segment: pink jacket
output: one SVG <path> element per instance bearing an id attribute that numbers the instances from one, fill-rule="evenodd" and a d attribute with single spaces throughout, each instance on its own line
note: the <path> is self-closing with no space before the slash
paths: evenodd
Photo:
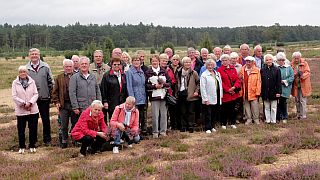
<path id="1" fill-rule="evenodd" d="M 36 102 L 38 98 L 38 93 L 36 85 L 34 80 L 29 76 L 28 77 L 29 81 L 28 82 L 29 85 L 28 86 L 25 90 L 22 86 L 22 85 L 19 80 L 19 77 L 18 77 L 13 81 L 12 86 L 12 94 L 13 100 L 15 104 L 15 114 L 18 116 L 22 116 L 26 115 L 35 114 L 39 112 L 38 107 Z M 30 110 L 28 110 L 23 107 L 27 102 L 31 103 L 32 104 Z"/>
<path id="2" fill-rule="evenodd" d="M 107 133 L 107 127 L 104 121 L 104 115 L 102 111 L 99 114 L 97 118 L 98 119 L 93 119 L 91 115 L 91 110 L 89 106 L 85 111 L 82 112 L 78 121 L 75 126 L 72 130 L 71 134 L 73 139 L 77 141 L 78 140 L 82 139 L 83 137 L 87 135 L 93 137 L 91 138 L 95 138 L 97 134 L 97 132 L 102 132 Z"/>
<path id="3" fill-rule="evenodd" d="M 125 103 L 122 104 L 117 106 L 116 107 L 112 116 L 110 120 L 110 125 L 112 129 L 112 133 L 114 134 L 114 132 L 117 128 L 117 123 L 124 123 L 125 119 Z M 132 110 L 130 122 L 128 128 L 132 134 L 132 135 L 136 135 L 138 133 L 139 129 L 139 113 L 138 109 L 135 108 Z"/>

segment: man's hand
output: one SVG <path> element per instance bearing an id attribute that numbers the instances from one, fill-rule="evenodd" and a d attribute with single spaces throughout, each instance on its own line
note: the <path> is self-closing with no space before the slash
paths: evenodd
<path id="1" fill-rule="evenodd" d="M 194 92 L 193 95 L 195 97 L 199 96 L 198 92 Z"/>

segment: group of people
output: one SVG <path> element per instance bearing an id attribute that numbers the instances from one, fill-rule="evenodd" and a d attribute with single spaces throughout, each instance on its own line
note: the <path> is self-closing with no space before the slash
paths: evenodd
<path id="1" fill-rule="evenodd" d="M 284 52 L 280 52 L 275 56 L 270 54 L 262 55 L 262 47 L 258 45 L 254 47 L 254 55 L 250 57 L 250 47 L 244 43 L 240 47 L 240 54 L 232 51 L 230 46 L 226 45 L 223 49 L 215 47 L 210 55 L 208 49 L 202 48 L 198 56 L 194 48 L 188 48 L 187 55 L 181 59 L 171 48 L 166 48 L 162 55 L 152 54 L 150 58 L 150 66 L 145 65 L 145 54 L 143 50 L 139 50 L 132 57 L 127 53 L 116 47 L 112 52 L 111 59 L 106 65 L 103 60 L 103 54 L 102 50 L 96 50 L 93 55 L 93 62 L 87 57 L 72 56 L 72 59 L 63 59 L 63 73 L 57 75 L 54 81 L 49 65 L 40 59 L 40 51 L 35 48 L 29 50 L 29 61 L 26 66 L 19 66 L 19 75 L 12 83 L 12 93 L 15 104 L 19 141 L 19 153 L 24 153 L 26 147 L 25 142 L 25 128 L 27 122 L 29 129 L 29 146 L 30 152 L 36 152 L 38 118 L 40 113 L 43 126 L 43 141 L 46 146 L 51 144 L 51 133 L 49 111 L 51 101 L 57 107 L 61 121 L 62 140 L 61 145 L 62 149 L 68 147 L 69 132 L 71 131 L 72 140 L 81 143 L 80 156 L 85 156 L 89 152 L 94 153 L 101 150 L 102 145 L 108 142 L 113 144 L 113 153 L 119 153 L 119 146 L 124 142 L 130 147 L 148 133 L 148 124 L 145 116 L 151 102 L 152 129 L 152 137 L 166 136 L 168 129 L 194 133 L 195 127 L 204 125 L 205 133 L 211 133 L 216 131 L 218 123 L 221 123 L 221 128 L 226 129 L 228 124 L 232 128 L 236 128 L 237 121 L 244 121 L 246 125 L 253 123 L 260 124 L 259 100 L 262 99 L 265 123 L 275 123 L 279 120 L 286 124 L 288 118 L 287 101 L 291 94 L 295 97 L 298 119 L 306 119 L 306 99 L 311 93 L 310 69 L 300 52 L 294 52 L 292 56 L 292 62 L 288 61 Z M 71 120 L 71 128 L 68 127 Z"/>

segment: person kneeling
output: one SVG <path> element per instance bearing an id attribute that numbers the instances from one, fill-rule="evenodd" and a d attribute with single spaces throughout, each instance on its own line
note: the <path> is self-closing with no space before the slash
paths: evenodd
<path id="1" fill-rule="evenodd" d="M 86 110 L 82 112 L 78 121 L 73 129 L 71 133 L 72 137 L 75 141 L 80 142 L 82 143 L 80 151 L 80 155 L 78 155 L 82 157 L 87 155 L 87 150 L 91 148 L 91 153 L 93 154 L 98 151 L 100 151 L 101 146 L 106 142 L 107 138 L 106 134 L 107 130 L 107 127 L 104 121 L 104 115 L 102 111 L 102 106 L 103 108 L 102 102 L 98 100 L 94 100 L 91 105 L 91 106 L 86 109 Z"/>
<path id="2" fill-rule="evenodd" d="M 126 100 L 126 102 L 120 105 L 116 106 L 115 110 L 112 116 L 110 121 L 110 125 L 112 129 L 112 135 L 114 139 L 114 144 L 113 153 L 119 153 L 119 151 L 118 147 L 121 143 L 121 139 L 123 139 L 128 142 L 128 147 L 132 147 L 132 143 L 138 143 L 140 139 L 139 132 L 139 113 L 138 109 L 135 108 L 135 98 L 131 96 L 129 96 Z"/>

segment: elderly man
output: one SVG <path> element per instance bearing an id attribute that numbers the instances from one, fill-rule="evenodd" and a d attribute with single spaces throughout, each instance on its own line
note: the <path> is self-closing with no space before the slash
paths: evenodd
<path id="1" fill-rule="evenodd" d="M 196 71 L 199 75 L 202 65 L 203 67 L 203 63 L 198 59 L 197 59 L 195 54 L 196 52 L 194 48 L 193 47 L 189 47 L 187 51 L 188 56 L 191 60 L 191 69 Z"/>
<path id="2" fill-rule="evenodd" d="M 33 48 L 29 50 L 29 57 L 30 61 L 26 64 L 29 74 L 29 76 L 34 80 L 35 80 L 37 88 L 39 95 L 37 102 L 37 103 L 41 117 L 43 126 L 43 141 L 47 147 L 51 142 L 51 131 L 50 120 L 49 116 L 50 116 L 49 112 L 51 99 L 51 93 L 53 86 L 54 83 L 51 70 L 48 64 L 40 60 L 40 50 L 36 48 Z"/>
<path id="3" fill-rule="evenodd" d="M 171 62 L 171 60 L 174 54 L 172 49 L 169 47 L 168 47 L 164 50 L 165 51 L 163 52 L 167 54 L 169 58 L 169 62 L 167 63 Z"/>
<path id="4" fill-rule="evenodd" d="M 201 48 L 201 49 L 200 53 L 201 51 L 200 61 L 204 64 L 206 62 L 208 55 L 209 52 L 208 49 L 204 48 Z"/>
<path id="5" fill-rule="evenodd" d="M 252 123 L 252 119 L 256 124 L 260 124 L 259 121 L 259 106 L 258 97 L 260 96 L 261 90 L 261 78 L 260 71 L 255 65 L 255 58 L 251 56 L 247 56 L 245 59 L 246 63 L 241 69 L 240 74 L 241 79 L 243 79 L 242 87 L 244 104 L 245 114 L 247 120 L 245 124 L 248 125 Z"/>
<path id="6" fill-rule="evenodd" d="M 80 66 L 79 59 L 80 59 L 78 55 L 73 55 L 71 59 L 73 62 L 73 69 L 74 73 L 78 73 L 80 70 Z"/>
<path id="7" fill-rule="evenodd" d="M 297 118 L 300 119 L 307 119 L 306 112 L 307 97 L 311 95 L 312 90 L 311 86 L 310 75 L 311 75 L 309 66 L 305 59 L 302 56 L 300 52 L 294 52 L 292 56 L 293 60 L 292 59 L 291 67 L 293 68 L 294 74 L 294 80 L 291 95 L 295 97 L 297 113 Z"/>
<path id="8" fill-rule="evenodd" d="M 216 57 L 217 58 L 216 62 L 216 66 L 218 69 L 221 65 L 221 61 L 220 58 L 222 53 L 222 49 L 219 47 L 215 47 L 213 50 L 214 54 Z"/>
<path id="9" fill-rule="evenodd" d="M 254 48 L 254 56 L 253 56 L 255 59 L 255 63 L 258 68 L 261 69 L 263 64 L 263 58 L 262 49 L 261 45 L 256 45 Z"/>
<path id="10" fill-rule="evenodd" d="M 96 50 L 94 53 L 94 62 L 90 64 L 90 68 L 89 69 L 91 75 L 92 73 L 95 77 L 98 85 L 100 86 L 101 81 L 103 77 L 104 73 L 110 70 L 110 67 L 106 64 L 103 61 L 103 54 L 102 50 Z"/>
<path id="11" fill-rule="evenodd" d="M 112 51 L 111 57 L 114 58 L 121 58 L 122 52 L 121 48 L 114 48 Z"/>
<path id="12" fill-rule="evenodd" d="M 85 57 L 80 57 L 80 72 L 75 74 L 70 78 L 69 87 L 69 94 L 72 107 L 73 110 L 76 115 L 80 116 L 81 112 L 88 108 L 93 101 L 99 99 L 97 100 L 102 100 L 99 86 L 96 79 L 94 75 L 90 74 L 89 73 L 89 58 Z"/>
<path id="13" fill-rule="evenodd" d="M 248 44 L 242 44 L 240 47 L 240 55 L 238 61 L 239 64 L 243 65 L 247 64 L 246 63 L 245 59 L 248 55 L 249 57 L 250 49 Z"/>
<path id="14" fill-rule="evenodd" d="M 62 137 L 62 142 L 61 147 L 63 148 L 67 148 L 68 144 L 69 119 L 70 117 L 71 119 L 71 129 L 74 127 L 77 121 L 77 117 L 74 113 L 72 109 L 69 93 L 69 84 L 70 78 L 73 74 L 74 73 L 73 66 L 74 65 L 72 60 L 68 59 L 64 59 L 63 64 L 64 71 L 63 73 L 58 75 L 55 80 L 55 83 L 52 94 L 52 101 L 56 106 L 58 110 L 61 119 Z"/>

